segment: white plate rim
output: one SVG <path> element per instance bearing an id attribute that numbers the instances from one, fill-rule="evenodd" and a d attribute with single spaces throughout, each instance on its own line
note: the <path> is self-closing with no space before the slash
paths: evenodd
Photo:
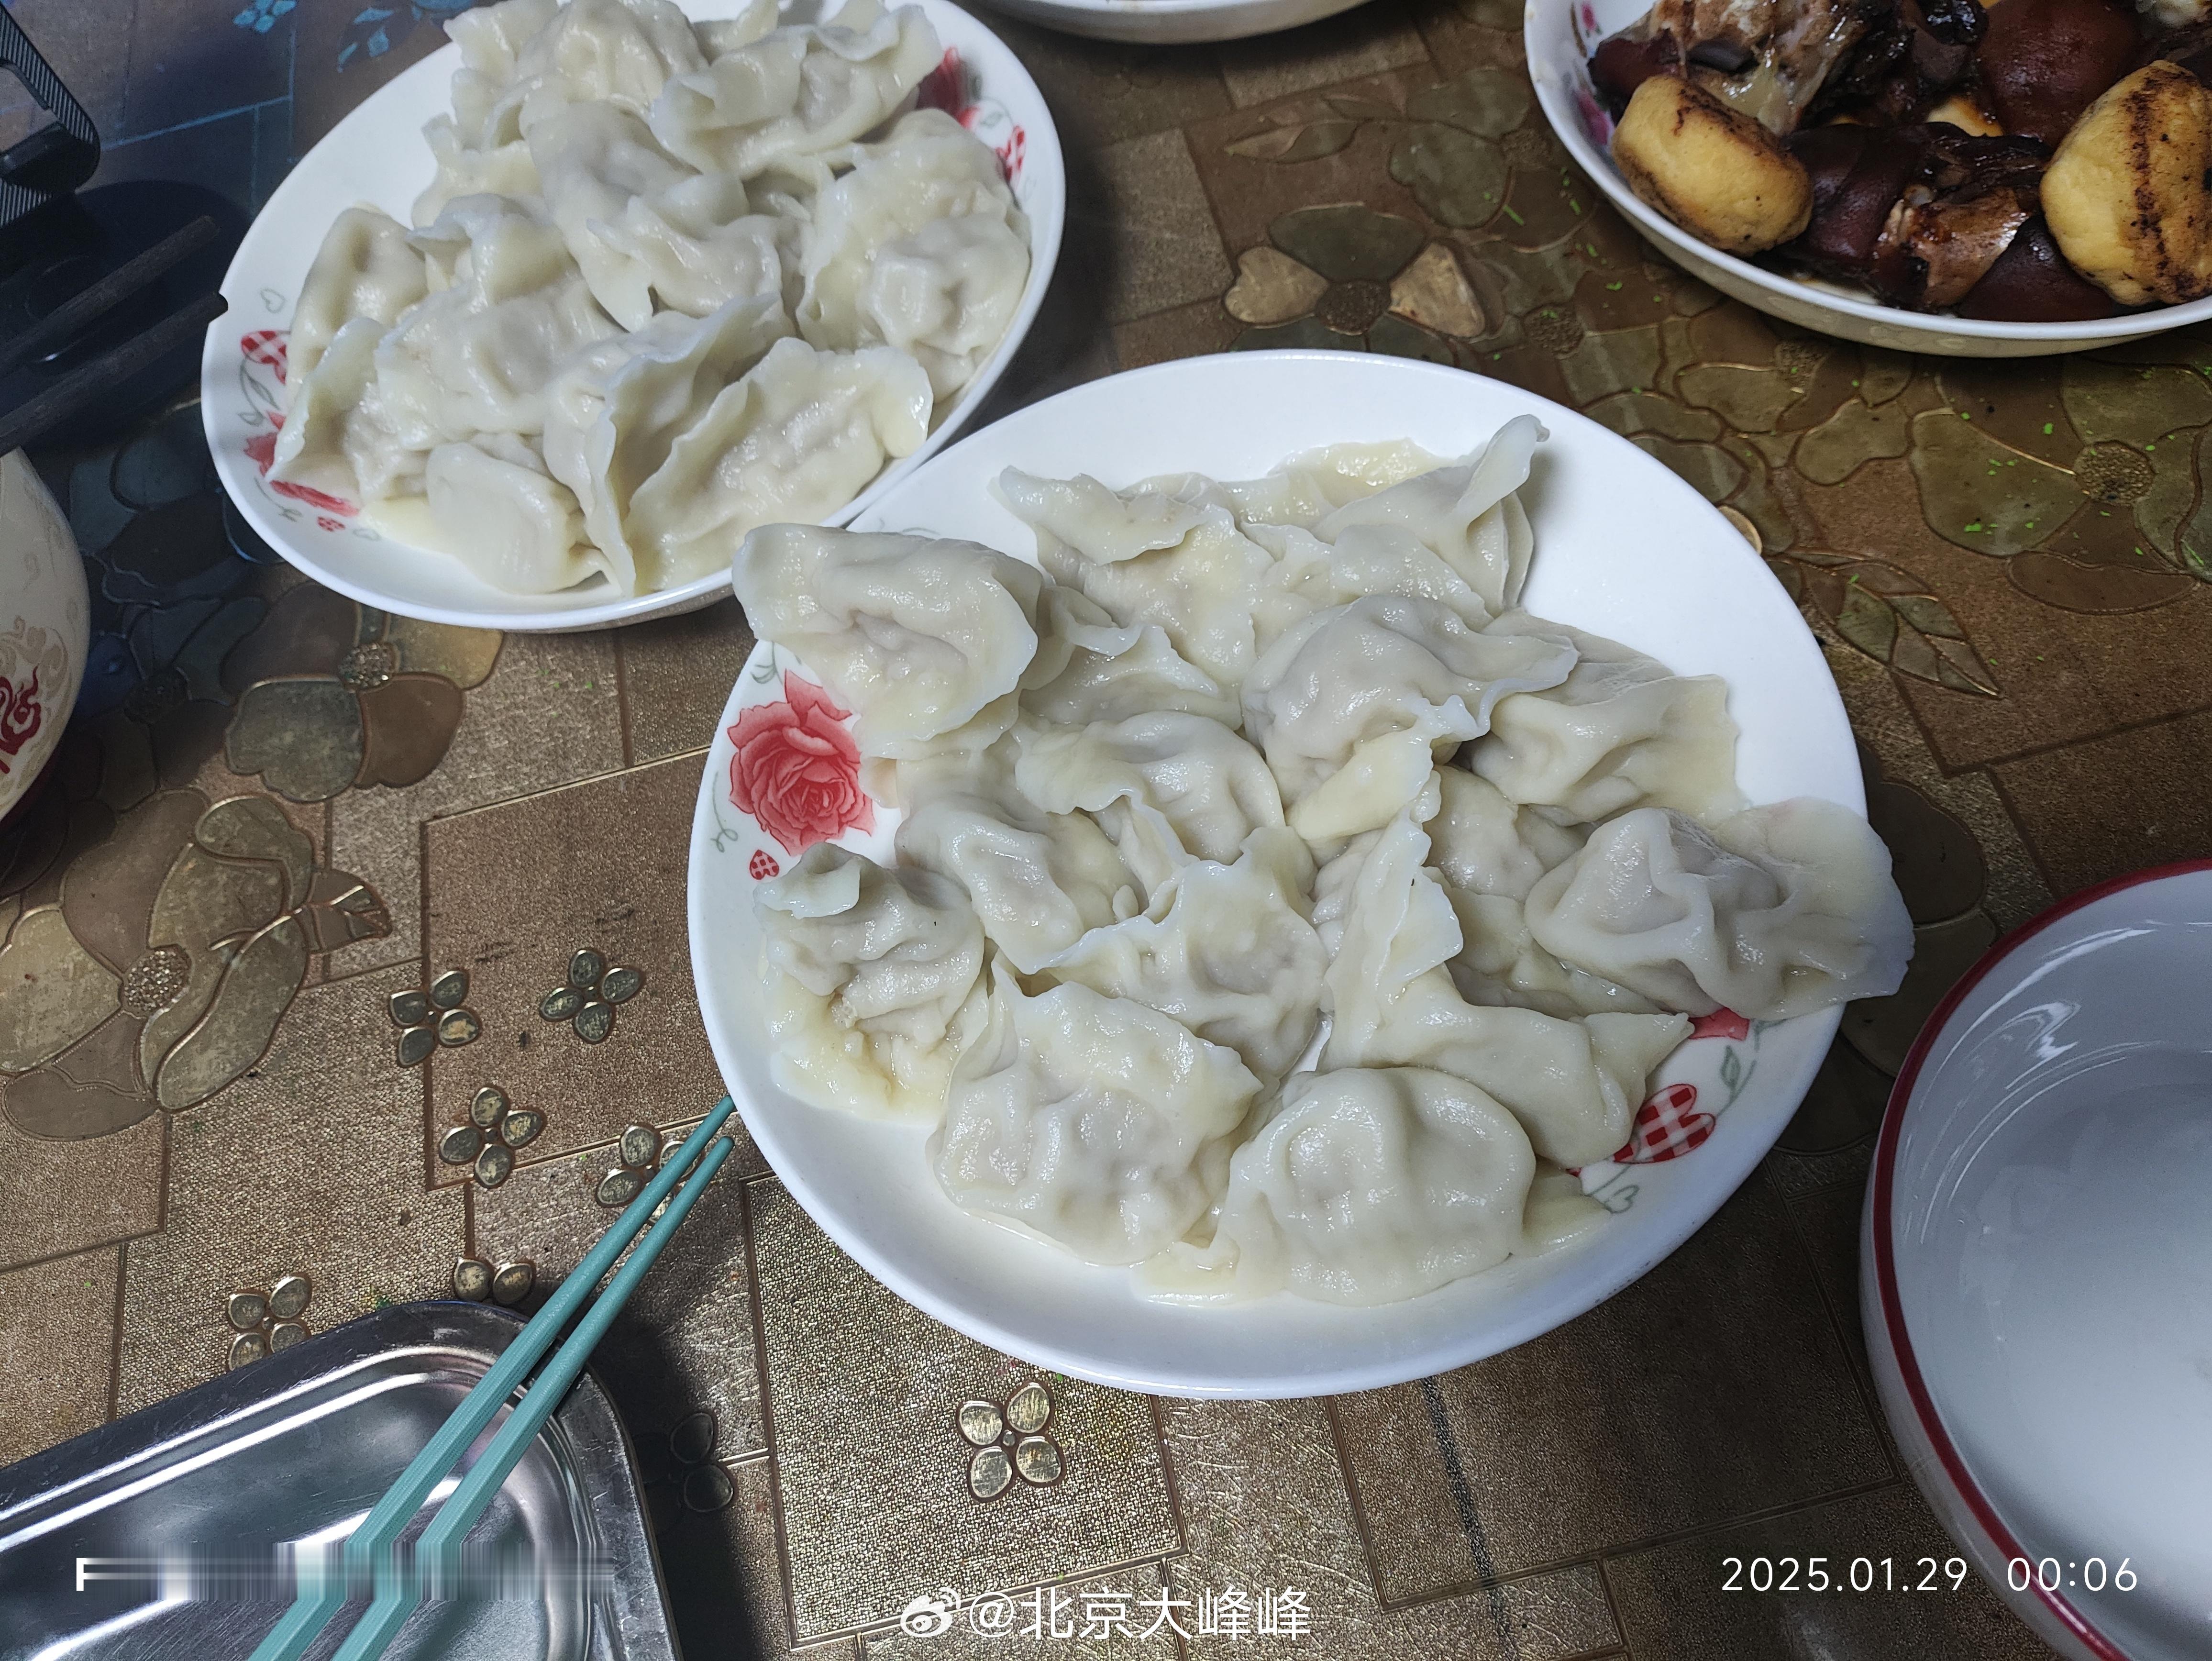
<path id="1" fill-rule="evenodd" d="M 450 41 L 366 97 L 301 158 L 257 214 L 220 285 L 229 308 L 209 325 L 204 341 L 201 375 L 203 425 L 223 490 L 247 523 L 286 562 L 319 582 L 365 605 L 432 623 L 513 632 L 571 632 L 645 621 L 699 609 L 730 592 L 727 571 L 708 573 L 677 587 L 586 604 L 560 604 L 560 596 L 515 596 L 505 610 L 494 601 L 465 609 L 433 605 L 384 591 L 318 556 L 306 538 L 294 539 L 272 508 L 264 482 L 244 453 L 233 423 L 252 411 L 252 396 L 239 386 L 240 331 L 289 327 L 290 305 L 264 323 L 252 302 L 268 290 L 272 244 L 290 233 L 276 228 L 295 214 L 324 225 L 331 213 L 326 200 L 314 199 L 317 159 L 334 156 L 383 121 L 391 105 L 434 80 L 443 85 L 459 64 L 459 48 Z M 1023 106 L 1024 171 L 1033 200 L 1021 204 L 1030 224 L 1031 264 L 1020 305 L 998 345 L 915 453 L 890 460 L 855 498 L 823 523 L 847 523 L 958 436 L 1006 372 L 1042 311 L 1061 250 L 1066 204 L 1065 155 L 1048 103 L 1025 65 L 997 33 L 953 0 L 896 0 L 921 7 L 947 45 L 971 68 L 976 42 L 990 43 L 987 100 L 1011 88 Z M 735 15 L 742 0 L 678 0 L 695 23 Z M 813 10 L 805 0 L 794 8 L 787 2 L 787 12 Z"/>
<path id="2" fill-rule="evenodd" d="M 687 867 L 687 915 L 695 987 L 716 1065 L 764 1158 L 792 1196 L 835 1243 L 891 1291 L 934 1319 L 1005 1354 L 1109 1386 L 1186 1398 L 1290 1399 L 1385 1387 L 1467 1365 L 1535 1337 L 1613 1296 L 1667 1257 L 1712 1216 L 1764 1159 L 1802 1101 L 1840 1025 L 1842 1010 L 1833 1007 L 1765 1029 L 1800 1032 L 1798 1059 L 1771 1096 L 1762 1092 L 1762 1117 L 1724 1112 L 1711 1137 L 1697 1149 L 1699 1202 L 1668 1210 L 1664 1226 L 1641 1226 L 1639 1250 L 1620 1252 L 1601 1275 L 1588 1275 L 1564 1305 L 1537 1309 L 1423 1351 L 1418 1366 L 1391 1360 L 1322 1362 L 1294 1375 L 1175 1372 L 1131 1366 L 1100 1352 L 1073 1349 L 1005 1323 L 988 1309 L 944 1297 L 854 1226 L 790 1159 L 773 1109 L 763 1109 L 742 1086 L 738 1061 L 744 1040 L 715 996 L 719 978 L 708 958 L 710 847 L 726 753 L 722 736 L 743 705 L 746 670 L 742 668 L 704 759 Z M 1710 519 L 1717 545 L 1741 551 L 1751 579 L 1771 586 L 1817 658 L 1818 645 L 1777 581 L 1731 524 L 1664 465 L 1578 412 L 1490 377 L 1410 359 L 1306 350 L 1228 353 L 1155 364 L 1076 386 L 1031 407 L 1093 397 L 1106 381 L 1142 385 L 1205 372 L 1206 364 L 1276 363 L 1429 378 L 1500 387 L 1553 429 L 1580 428 L 1648 465 L 1651 481 Z M 1541 1262 L 1579 1262 L 1608 1232 L 1601 1229 Z M 1854 752 L 1848 761 L 1847 806 L 1863 812 L 1863 781 Z M 1840 696 L 1823 664 L 1821 687 L 1837 720 L 1844 721 Z M 896 500 L 878 506 L 871 529 L 894 528 L 884 515 L 898 510 Z M 994 432 L 985 428 L 939 459 L 939 465 Z"/>
<path id="3" fill-rule="evenodd" d="M 1894 1226 L 1897 1175 L 1905 1122 L 1923 1066 L 1950 1031 L 1954 1019 L 1977 989 L 2051 928 L 2103 902 L 2139 888 L 2212 874 L 2212 856 L 2170 862 L 2122 874 L 2071 894 L 1995 943 L 1954 983 L 1923 1024 L 1893 1083 L 1876 1142 L 1868 1193 L 1866 1236 L 1872 1248 L 1864 1272 L 1871 1298 L 1868 1324 L 1879 1314 L 1880 1327 L 1868 1336 L 1895 1369 L 1915 1427 L 1931 1450 L 1946 1485 L 1985 1535 L 1998 1555 L 2008 1561 L 2030 1556 L 1970 1468 L 1942 1420 L 1912 1343 L 1898 1269 Z M 2028 1590 L 2056 1624 L 2100 1661 L 2129 1661 L 2129 1658 L 2060 1588 L 2043 1586 L 2040 1576 L 2031 1576 Z"/>

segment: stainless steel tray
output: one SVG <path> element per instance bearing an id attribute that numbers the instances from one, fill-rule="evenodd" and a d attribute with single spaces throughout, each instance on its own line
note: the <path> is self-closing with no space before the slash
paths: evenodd
<path id="1" fill-rule="evenodd" d="M 497 1308 L 454 1302 L 389 1306 L 0 1471 L 0 1661 L 153 1661 L 171 1657 L 210 1661 L 247 1657 L 291 1597 L 287 1552 L 301 1542 L 343 1540 L 520 1327 L 520 1317 Z M 388 1653 L 448 1661 L 673 1661 L 677 1655 L 628 1439 L 603 1390 L 586 1374 L 469 1537 L 469 1561 L 483 1569 L 459 1595 L 417 1610 Z M 349 1610 L 311 1653 L 327 1656 L 353 1621 Z"/>

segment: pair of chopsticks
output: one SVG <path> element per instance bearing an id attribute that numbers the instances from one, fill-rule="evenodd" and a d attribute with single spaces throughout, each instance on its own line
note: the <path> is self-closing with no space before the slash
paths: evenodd
<path id="1" fill-rule="evenodd" d="M 375 1661 L 423 1599 L 426 1565 L 450 1586 L 463 1539 L 491 1502 L 584 1367 L 589 1354 L 734 1147 L 729 1137 L 717 1135 L 735 1110 L 726 1095 L 516 1337 L 347 1540 L 337 1574 L 301 1564 L 295 1601 L 253 1652 L 249 1661 L 299 1661 L 347 1600 L 349 1587 L 374 1579 L 374 1598 L 331 1661 Z M 607 1287 L 526 1390 L 489 1445 L 442 1504 L 415 1546 L 412 1566 L 403 1565 L 396 1546 L 404 1529 L 541 1359 L 641 1231 L 646 1231 Z M 653 1214 L 665 1201 L 668 1208 L 656 1223 Z"/>

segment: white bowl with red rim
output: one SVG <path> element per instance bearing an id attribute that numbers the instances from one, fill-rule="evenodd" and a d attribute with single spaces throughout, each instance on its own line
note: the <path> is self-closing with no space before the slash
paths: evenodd
<path id="1" fill-rule="evenodd" d="M 2084 351 L 2161 333 L 2212 319 L 2212 298 L 2102 319 L 2050 323 L 2002 322 L 1909 311 L 1838 286 L 1772 270 L 1705 244 L 1647 204 L 1632 191 L 1608 155 L 1613 122 L 1591 84 L 1587 59 L 1601 41 L 1647 13 L 1651 0 L 1526 0 L 1523 47 L 1539 102 L 1560 143 L 1622 216 L 1674 262 L 1722 292 L 1787 322 L 1858 344 L 1896 350 L 1966 357 L 2022 357 Z"/>
<path id="2" fill-rule="evenodd" d="M 2212 1029 L 2204 988 L 2212 982 L 2212 858 L 2127 875 L 2072 897 L 2001 942 L 1956 985 L 1923 1030 L 1900 1072 L 1878 1142 L 1862 1238 L 1862 1308 L 1881 1399 L 1916 1482 L 1984 1577 L 2046 1641 L 2076 1661 L 2179 1661 L 2212 1650 Z"/>
<path id="3" fill-rule="evenodd" d="M 1711 1217 L 1766 1153 L 1796 1108 L 1838 1030 L 1838 1009 L 1759 1025 L 1720 1011 L 1661 1066 L 1622 1149 L 1581 1171 L 1584 1190 L 1614 1214 L 1579 1240 L 1393 1305 L 1351 1309 L 1281 1295 L 1225 1307 L 1193 1308 L 1140 1297 L 1127 1269 L 1100 1267 L 959 1210 L 939 1189 L 924 1151 L 927 1127 L 879 1123 L 798 1102 L 770 1077 L 752 890 L 824 837 L 888 862 L 897 811 L 867 796 L 844 716 L 792 652 L 763 644 L 740 673 L 711 741 L 695 812 L 687 896 L 695 985 L 717 1065 L 762 1151 L 801 1207 L 872 1275 L 927 1314 L 1006 1354 L 1112 1385 L 1176 1396 L 1270 1398 L 1378 1388 L 1460 1366 L 1531 1338 L 1590 1308 L 1651 1269 Z M 992 497 L 990 484 L 1009 465 L 1054 478 L 1087 473 L 1118 489 L 1169 472 L 1249 478 L 1321 445 L 1408 439 L 1440 457 L 1468 453 L 1516 415 L 1535 413 L 1549 432 L 1522 495 L 1536 537 L 1524 602 L 1532 610 L 1646 649 L 1682 672 L 1724 675 L 1740 727 L 1739 778 L 1754 801 L 1815 794 L 1863 812 L 1863 780 L 1842 704 L 1817 642 L 1778 581 L 1730 524 L 1660 462 L 1584 417 L 1498 380 L 1387 356 L 1317 351 L 1239 353 L 1170 362 L 1095 380 L 1033 405 L 954 446 L 854 520 L 854 528 L 969 538 L 1034 563 L 1035 534 Z"/>
<path id="4" fill-rule="evenodd" d="M 622 597 L 600 575 L 556 594 L 512 594 L 485 584 L 451 557 L 386 537 L 362 521 L 356 504 L 266 478 L 285 405 L 286 338 L 299 287 L 337 211 L 365 201 L 410 224 L 412 204 L 435 172 L 422 127 L 447 109 L 459 48 L 449 44 L 373 93 L 303 157 L 254 220 L 222 284 L 230 309 L 209 326 L 203 351 L 202 405 L 206 435 L 222 484 L 254 530 L 289 563 L 321 583 L 373 607 L 455 626 L 544 632 L 592 629 L 696 610 L 731 591 L 726 568 L 666 589 Z M 997 153 L 1017 202 L 1030 222 L 1031 265 L 1019 306 L 1002 339 L 914 453 L 891 460 L 866 488 L 825 522 L 840 525 L 865 510 L 956 435 L 999 380 L 1041 309 L 1056 261 L 1065 220 L 1066 175 L 1060 139 L 1042 94 L 1012 52 L 980 21 L 948 0 L 898 0 L 921 7 L 945 47 L 945 58 L 916 93 L 917 100 L 947 109 Z M 699 22 L 737 15 L 744 0 L 679 0 L 685 15 Z M 783 21 L 805 23 L 836 11 L 839 0 L 790 0 Z"/>

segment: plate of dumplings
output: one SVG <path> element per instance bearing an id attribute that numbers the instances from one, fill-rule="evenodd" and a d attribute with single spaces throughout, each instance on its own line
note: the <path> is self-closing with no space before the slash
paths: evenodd
<path id="1" fill-rule="evenodd" d="M 871 1272 L 928 1314 L 1007 1354 L 1113 1385 L 1182 1396 L 1276 1397 L 1372 1389 L 1464 1365 L 1537 1335 L 1607 1299 L 1675 1249 L 1732 1194 L 1796 1110 L 1850 1000 L 1893 992 L 1911 954 L 1911 926 L 1865 808 L 1852 734 L 1819 646 L 1786 593 L 1729 521 L 1655 459 L 1585 418 L 1504 383 L 1406 359 L 1324 352 L 1231 354 L 1131 371 L 1066 392 L 951 447 L 842 529 L 771 524 L 741 544 L 732 580 L 758 638 L 708 752 L 695 818 L 688 900 L 696 984 L 716 1061 L 767 1159 L 815 1222 Z"/>
<path id="2" fill-rule="evenodd" d="M 1001 374 L 1042 303 L 1061 238 L 1065 180 L 1057 136 L 1036 85 L 994 34 L 945 0 L 501 0 L 448 19 L 449 45 L 371 95 L 308 153 L 256 218 L 222 284 L 230 309 L 209 328 L 203 360 L 203 417 L 220 478 L 246 521 L 294 566 L 366 605 L 431 621 L 512 631 L 591 629 L 694 609 L 727 593 L 732 553 L 756 525 L 844 523 L 954 436 Z"/>

